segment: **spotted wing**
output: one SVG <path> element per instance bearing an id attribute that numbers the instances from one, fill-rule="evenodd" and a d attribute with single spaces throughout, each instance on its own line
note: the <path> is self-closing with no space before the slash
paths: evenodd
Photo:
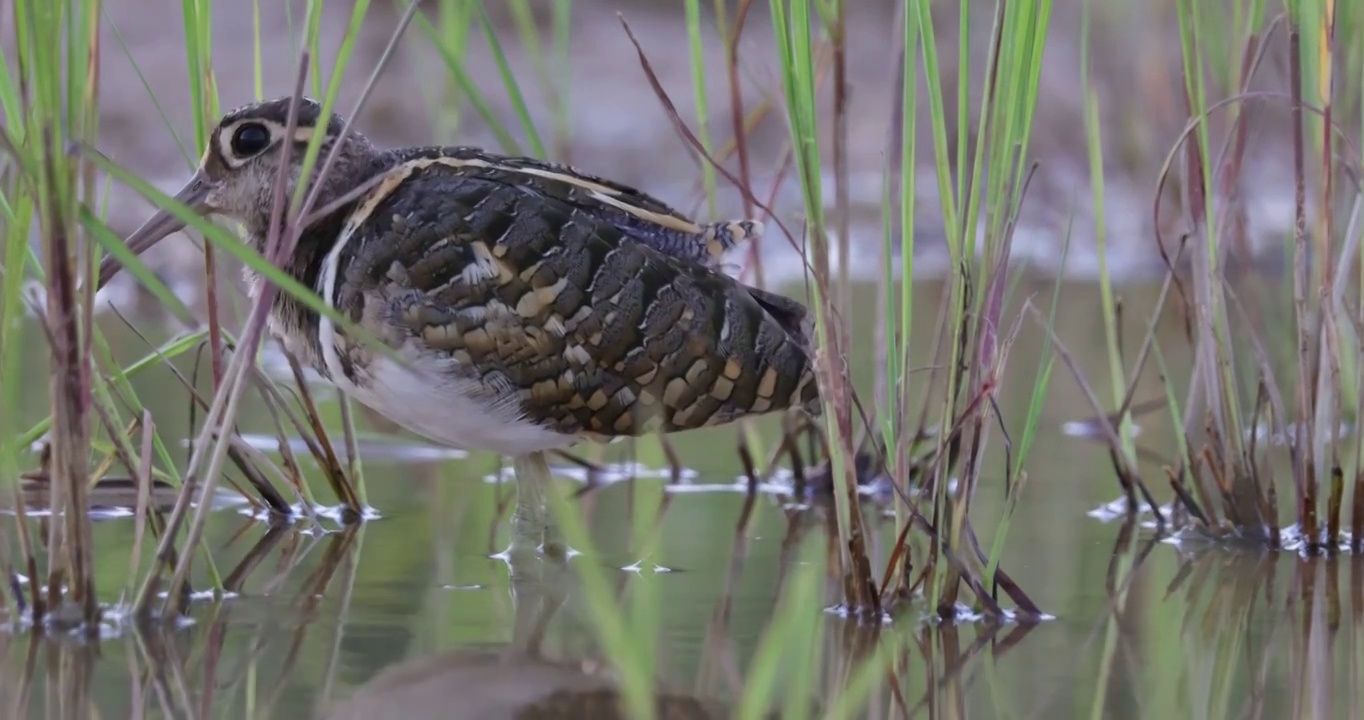
<path id="1" fill-rule="evenodd" d="M 740 220 L 711 223 L 695 223 L 662 201 L 632 187 L 586 173 L 569 166 L 545 162 L 531 158 L 495 155 L 473 147 L 415 149 L 408 152 L 417 157 L 440 154 L 450 163 L 457 163 L 490 180 L 521 186 L 549 198 L 555 199 L 613 226 L 629 237 L 670 255 L 691 260 L 718 270 L 723 255 L 738 245 L 760 237 L 764 228 L 763 223 L 752 220 Z"/>
<path id="2" fill-rule="evenodd" d="M 436 151 L 406 159 L 358 206 L 354 237 L 340 252 L 341 281 L 333 300 L 356 320 L 382 318 L 454 360 L 458 371 L 480 380 L 487 391 L 518 405 L 525 417 L 562 432 L 612 436 L 692 429 L 793 406 L 816 407 L 805 309 L 794 301 L 748 287 L 702 264 L 658 250 L 603 216 L 543 188 Z"/>

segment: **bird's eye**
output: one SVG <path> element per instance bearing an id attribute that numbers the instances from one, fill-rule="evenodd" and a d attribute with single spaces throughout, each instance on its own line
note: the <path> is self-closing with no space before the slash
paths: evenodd
<path id="1" fill-rule="evenodd" d="M 270 133 L 264 125 L 252 122 L 244 124 L 238 127 L 231 138 L 231 149 L 238 158 L 247 158 L 258 154 L 266 149 L 271 141 Z"/>

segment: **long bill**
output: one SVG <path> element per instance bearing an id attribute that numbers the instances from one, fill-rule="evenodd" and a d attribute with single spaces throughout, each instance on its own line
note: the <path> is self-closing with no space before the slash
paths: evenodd
<path id="1" fill-rule="evenodd" d="M 124 240 L 126 245 L 134 254 L 140 255 L 168 236 L 183 229 L 188 224 L 167 209 L 160 209 Z M 193 211 L 199 214 L 206 214 L 210 209 L 208 199 L 210 185 L 201 170 L 195 174 L 173 197 L 175 201 L 187 206 Z M 106 255 L 101 262 L 97 289 L 102 288 L 122 267 L 116 258 Z"/>

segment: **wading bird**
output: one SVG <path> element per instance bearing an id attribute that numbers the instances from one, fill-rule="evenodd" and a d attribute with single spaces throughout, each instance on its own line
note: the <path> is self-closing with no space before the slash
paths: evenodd
<path id="1" fill-rule="evenodd" d="M 290 147 L 287 198 L 300 180 L 307 142 L 323 132 L 320 159 L 340 145 L 327 173 L 319 160 L 309 182 L 318 192 L 315 208 L 335 207 L 302 230 L 282 269 L 368 333 L 370 343 L 281 291 L 270 310 L 269 328 L 288 350 L 347 395 L 430 441 L 468 450 L 486 450 L 512 457 L 518 481 L 517 524 L 529 529 L 518 536 L 539 546 L 553 531 L 546 514 L 544 493 L 550 477 L 544 452 L 581 442 L 693 429 L 789 408 L 819 413 L 806 308 L 791 299 L 742 284 L 720 270 L 721 253 L 762 231 L 758 222 L 695 223 L 643 192 L 566 167 L 462 146 L 380 149 L 308 98 L 297 100 L 292 131 L 288 122 L 293 96 L 243 106 L 226 114 L 212 131 L 198 170 L 174 198 L 201 215 L 222 215 L 239 223 L 254 250 L 264 252 L 282 147 Z M 130 249 L 140 253 L 186 224 L 162 209 L 126 239 Z M 247 272 L 253 298 L 264 280 Z M 375 337 L 392 351 L 376 351 Z"/>

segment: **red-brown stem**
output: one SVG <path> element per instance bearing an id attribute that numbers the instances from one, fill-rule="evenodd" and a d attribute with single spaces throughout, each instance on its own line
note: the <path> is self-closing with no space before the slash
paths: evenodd
<path id="1" fill-rule="evenodd" d="M 1334 281 L 1334 263 L 1328 261 L 1334 226 L 1332 207 L 1334 181 L 1333 177 L 1334 135 L 1332 131 L 1333 119 L 1333 82 L 1326 89 L 1322 101 L 1323 105 L 1321 116 L 1323 137 L 1322 156 L 1322 173 L 1323 187 L 1321 193 L 1322 200 L 1321 211 L 1323 225 L 1322 232 L 1316 237 L 1318 258 L 1321 265 L 1323 281 L 1322 287 L 1330 289 Z M 1321 71 L 1332 81 L 1334 77 L 1329 61 L 1333 56 L 1335 16 L 1332 11 L 1325 35 L 1327 63 L 1323 64 Z"/>
<path id="2" fill-rule="evenodd" d="M 86 113 L 84 133 L 87 138 L 93 138 L 97 132 L 96 124 L 99 109 L 100 21 L 102 17 L 101 2 L 97 0 L 89 6 L 87 43 L 89 47 L 85 77 L 84 100 Z M 93 314 L 95 290 L 92 283 L 84 282 L 82 305 L 88 310 L 82 314 L 82 336 L 87 339 L 93 337 Z M 87 159 L 79 159 L 76 166 L 80 168 L 84 199 L 95 198 L 95 165 Z M 99 261 L 97 246 L 91 242 L 88 248 L 81 248 L 81 255 L 86 261 L 84 277 L 92 277 Z M 77 247 L 86 244 L 82 242 Z"/>
<path id="3" fill-rule="evenodd" d="M 50 129 L 44 128 L 42 136 L 48 201 L 40 208 L 47 270 L 46 320 L 50 342 L 51 361 L 49 383 L 53 411 L 51 470 L 54 494 L 53 510 L 62 512 L 61 521 L 54 520 L 51 553 L 57 553 L 60 544 L 70 576 L 72 599 L 82 608 L 82 616 L 93 631 L 97 608 L 94 592 L 89 539 L 91 527 L 86 507 L 89 447 L 90 376 L 89 357 L 83 350 L 74 249 L 62 208 L 57 206 L 61 197 L 57 184 L 64 181 L 59 175 Z M 63 530 L 60 543 L 56 542 L 58 524 Z"/>
<path id="4" fill-rule="evenodd" d="M 1343 471 L 1339 466 L 1335 466 L 1331 470 L 1327 517 L 1327 534 L 1325 541 L 1329 553 L 1337 550 L 1341 539 L 1341 523 L 1344 487 L 1344 478 Z"/>
<path id="5" fill-rule="evenodd" d="M 727 78 L 730 97 L 731 119 L 734 130 L 734 146 L 739 165 L 739 178 L 745 188 L 751 187 L 751 173 L 747 142 L 748 127 L 744 123 L 744 106 L 738 73 L 738 48 L 751 0 L 740 0 L 732 33 L 726 39 L 726 54 Z M 765 277 L 761 252 L 762 238 L 758 237 L 749 243 L 748 258 L 756 286 L 765 288 Z M 754 210 L 751 193 L 744 193 L 743 197 L 745 217 L 753 217 Z"/>
<path id="6" fill-rule="evenodd" d="M 748 152 L 746 144 L 747 133 L 744 122 L 744 107 L 738 72 L 738 44 L 743 31 L 751 0 L 739 0 L 732 28 L 728 37 L 722 39 L 726 42 L 726 68 L 730 103 L 731 119 L 735 140 L 735 149 L 739 165 L 739 178 L 745 188 L 751 187 L 751 179 Z M 743 198 L 745 216 L 752 216 L 753 208 L 750 198 L 746 193 Z"/>
<path id="7" fill-rule="evenodd" d="M 1167 467 L 1165 469 L 1170 486 L 1186 509 L 1200 521 L 1206 527 L 1211 527 L 1212 523 L 1189 492 L 1183 480 L 1183 474 L 1176 474 L 1171 468 Z"/>
<path id="8" fill-rule="evenodd" d="M 1319 264 L 1322 281 L 1319 286 L 1319 317 L 1316 322 L 1319 339 L 1325 329 L 1325 344 L 1319 340 L 1317 355 L 1327 362 L 1331 388 L 1340 388 L 1338 354 L 1330 351 L 1336 337 L 1336 306 L 1332 299 L 1335 279 L 1334 266 L 1330 256 L 1334 233 L 1333 204 L 1333 158 L 1334 136 L 1332 132 L 1333 108 L 1331 82 L 1325 89 L 1322 99 L 1322 187 L 1320 197 L 1321 226 L 1315 237 L 1316 247 L 1315 256 Z M 1328 416 L 1332 471 L 1327 513 L 1329 551 L 1337 551 L 1339 540 L 1341 498 L 1336 494 L 1343 491 L 1343 480 L 1337 456 L 1339 445 L 1340 394 L 1333 392 L 1325 400 L 1332 403 L 1334 412 Z M 1334 12 L 1328 12 L 1330 20 L 1325 31 L 1325 50 L 1326 62 L 1321 64 L 1320 72 L 1324 73 L 1328 80 L 1333 80 L 1331 62 L 1334 37 Z M 1315 392 L 1319 384 L 1314 376 L 1313 388 Z M 1300 111 L 1294 116 L 1300 118 Z"/>
<path id="9" fill-rule="evenodd" d="M 751 517 L 756 498 L 759 481 L 751 452 L 747 444 L 741 441 L 738 445 L 738 451 L 747 481 L 745 498 L 736 527 L 736 532 L 741 538 L 746 530 Z"/>
<path id="10" fill-rule="evenodd" d="M 217 672 L 225 641 L 227 623 L 221 620 L 212 624 L 209 631 L 203 656 L 203 679 L 199 707 L 200 717 L 209 717 L 213 715 L 212 710 L 213 705 L 214 691 L 219 684 Z"/>
<path id="11" fill-rule="evenodd" d="M 1242 252 L 1248 252 L 1244 230 L 1244 208 L 1240 192 L 1240 180 L 1248 132 L 1249 105 L 1238 109 L 1230 134 L 1223 148 L 1223 154 L 1229 155 L 1226 162 L 1220 165 L 1219 180 L 1217 191 L 1227 206 L 1226 212 L 1235 226 L 1230 235 L 1232 240 Z M 1240 92 L 1246 92 L 1262 54 L 1259 38 L 1255 33 L 1247 38 L 1240 67 Z"/>
<path id="12" fill-rule="evenodd" d="M 214 393 L 218 391 L 223 380 L 222 352 L 223 348 L 216 276 L 216 252 L 211 242 L 205 242 L 204 247 L 205 296 L 208 330 L 208 339 L 210 354 L 210 364 L 212 375 Z"/>
<path id="13" fill-rule="evenodd" d="M 265 283 L 251 310 L 233 362 L 233 382 L 215 394 L 214 404 L 205 419 L 206 425 L 199 438 L 206 443 L 211 439 L 214 425 L 227 430 L 245 384 L 243 372 L 258 349 L 268 312 L 278 292 L 278 287 L 272 283 Z M 204 447 L 196 444 L 185 478 L 185 484 L 157 551 L 157 560 L 165 562 L 174 548 L 174 541 L 189 512 L 189 498 L 199 492 L 210 493 L 219 479 L 210 471 L 214 460 L 208 459 L 208 466 L 199 467 Z M 298 232 L 285 233 L 285 174 L 293 147 L 287 143 L 282 146 L 272 196 L 264 258 L 276 266 L 292 251 Z M 176 565 L 167 591 L 166 612 L 178 611 L 185 600 L 181 592 L 186 583 L 189 569 L 187 560 L 182 558 Z M 298 106 L 306 76 L 308 52 L 300 51 L 296 82 L 285 125 L 286 134 L 291 134 L 296 127 Z M 201 504 L 189 526 L 185 541 L 191 552 L 201 537 L 206 517 Z M 139 613 L 147 611 L 153 594 L 160 580 L 159 576 L 152 576 L 140 591 L 136 604 Z M 226 439 L 218 438 L 217 443 L 226 443 Z"/>
<path id="14" fill-rule="evenodd" d="M 155 424 L 151 410 L 144 410 L 142 421 L 139 466 L 136 472 L 137 496 L 134 513 L 134 532 L 132 550 L 130 554 L 130 563 L 129 578 L 136 578 L 140 559 L 142 555 L 142 547 L 148 524 L 148 510 L 152 486 L 153 450 L 153 442 L 155 435 Z"/>
<path id="15" fill-rule="evenodd" d="M 357 513 L 362 512 L 358 498 L 347 477 L 344 468 L 326 431 L 311 393 L 307 387 L 306 378 L 296 357 L 290 353 L 285 353 L 304 409 L 305 418 L 309 423 L 320 454 L 314 452 L 314 458 L 324 469 L 324 473 L 336 496 L 347 508 Z"/>
<path id="16" fill-rule="evenodd" d="M 839 305 L 846 313 L 851 307 L 849 215 L 848 160 L 847 152 L 848 132 L 847 104 L 848 98 L 846 59 L 845 0 L 837 0 L 834 13 L 834 20 L 827 29 L 830 36 L 833 56 L 833 90 L 834 100 L 832 150 L 834 170 L 835 196 L 835 213 L 839 236 Z M 838 327 L 844 336 L 843 341 L 846 346 L 850 346 L 851 342 L 847 325 L 840 323 Z"/>
<path id="17" fill-rule="evenodd" d="M 1294 174 L 1294 298 L 1297 333 L 1297 422 L 1295 430 L 1294 461 L 1298 481 L 1297 514 L 1304 535 L 1316 540 L 1315 481 L 1313 475 L 1315 468 L 1311 455 L 1313 392 L 1309 323 L 1307 304 L 1308 268 L 1306 229 L 1304 127 L 1302 112 L 1302 79 L 1300 29 L 1296 19 L 1289 18 L 1289 45 L 1292 141 Z"/>
<path id="18" fill-rule="evenodd" d="M 1356 554 L 1364 547 L 1364 470 L 1356 473 L 1353 490 L 1351 531 L 1352 537 L 1352 548 Z M 1361 578 L 1361 583 L 1364 584 L 1364 578 Z M 1364 609 L 1364 605 L 1360 605 L 1362 611 Z"/>
<path id="19" fill-rule="evenodd" d="M 664 107 L 665 112 L 676 129 L 701 158 L 710 164 L 720 176 L 733 185 L 743 196 L 746 203 L 751 203 L 759 209 L 764 211 L 797 251 L 801 251 L 791 230 L 771 208 L 770 204 L 760 202 L 753 194 L 750 186 L 723 166 L 704 146 L 682 119 L 670 97 L 663 88 L 642 47 L 622 15 L 621 24 L 633 46 L 651 88 Z"/>

